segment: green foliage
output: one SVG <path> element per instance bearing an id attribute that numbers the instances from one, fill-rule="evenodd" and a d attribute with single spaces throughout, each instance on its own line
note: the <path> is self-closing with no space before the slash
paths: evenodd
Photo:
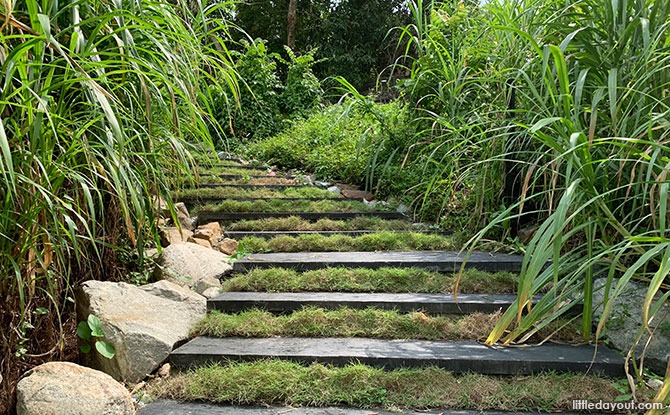
<path id="1" fill-rule="evenodd" d="M 2 344 L 3 382 L 0 397 L 0 413 L 10 398 L 20 369 L 36 365 L 45 360 L 63 358 L 62 337 L 68 332 L 64 324 L 73 311 L 73 287 L 83 279 L 121 279 L 124 268 L 117 263 L 116 248 L 127 243 L 143 257 L 144 247 L 157 239 L 156 218 L 158 195 L 170 202 L 169 191 L 175 176 L 190 177 L 193 170 L 192 148 L 211 148 L 210 85 L 221 85 L 232 90 L 229 95 L 234 98 L 237 82 L 226 49 L 226 22 L 211 17 L 225 5 L 201 9 L 180 1 L 167 2 L 150 0 L 66 2 L 48 0 L 1 3 L 0 56 L 3 85 L 0 91 L 0 222 L 0 324 L 3 328 Z"/>
<path id="2" fill-rule="evenodd" d="M 86 341 L 80 345 L 80 351 L 84 353 L 89 353 L 91 350 L 91 342 L 94 342 L 95 348 L 100 355 L 108 359 L 112 359 L 116 352 L 114 347 L 112 344 L 101 339 L 105 337 L 100 319 L 96 316 L 92 314 L 88 316 L 87 321 L 80 321 L 76 330 L 78 337 L 84 341 Z"/>
<path id="3" fill-rule="evenodd" d="M 405 25 L 408 21 L 409 13 L 404 0 L 352 0 L 344 1 L 322 0 L 298 0 L 298 14 L 296 32 L 296 53 L 319 50 L 313 54 L 320 61 L 315 67 L 315 74 L 320 79 L 335 76 L 346 76 L 357 88 L 366 89 L 374 86 L 378 76 L 397 56 L 396 47 L 397 37 L 394 33 L 388 34 L 389 30 L 396 26 Z M 235 23 L 251 36 L 268 39 L 268 49 L 275 53 L 284 53 L 284 46 L 287 39 L 287 23 L 288 1 L 274 2 L 264 1 L 260 2 L 240 2 L 236 7 Z"/>
<path id="4" fill-rule="evenodd" d="M 255 137 L 264 137 L 275 134 L 281 129 L 280 96 L 283 86 L 276 72 L 277 68 L 276 59 L 278 55 L 267 52 L 266 42 L 260 39 L 256 39 L 251 42 L 242 41 L 244 52 L 232 52 L 236 60 L 235 68 L 244 84 L 240 89 L 239 107 L 233 116 L 233 133 L 239 139 L 244 140 Z"/>
<path id="5" fill-rule="evenodd" d="M 319 80 L 312 72 L 312 67 L 317 63 L 314 58 L 314 54 L 318 51 L 315 49 L 305 54 L 298 56 L 286 46 L 285 51 L 290 59 L 281 61 L 287 66 L 287 73 L 285 87 L 280 98 L 283 112 L 290 119 L 294 119 L 298 117 L 308 117 L 321 103 L 322 97 L 324 93 Z"/>
<path id="6" fill-rule="evenodd" d="M 488 339 L 488 343 L 522 341 L 581 301 L 585 304 L 582 322 L 584 338 L 591 336 L 593 280 L 599 268 L 611 292 L 605 301 L 603 317 L 597 322 L 597 336 L 603 335 L 612 304 L 632 278 L 649 282 L 649 294 L 642 306 L 646 317 L 637 339 L 643 341 L 648 319 L 668 297 L 659 288 L 668 281 L 670 244 L 667 239 L 668 207 L 669 114 L 670 58 L 669 50 L 670 2 L 666 0 L 579 1 L 567 2 L 549 1 L 491 1 L 483 5 L 446 2 L 427 10 L 420 0 L 412 3 L 415 23 L 401 30 L 409 51 L 416 51 L 416 58 L 407 61 L 412 77 L 403 87 L 424 126 L 415 139 L 422 154 L 430 154 L 425 166 L 440 166 L 427 180 L 431 183 L 448 178 L 453 189 L 463 186 L 476 194 L 475 225 L 483 228 L 470 242 L 470 249 L 485 237 L 503 237 L 516 226 L 536 222 L 538 229 L 527 245 L 518 300 Z M 547 290 L 541 302 L 530 308 L 528 300 L 542 290 Z M 428 187 L 425 199 L 434 197 Z M 653 301 L 655 294 L 661 294 L 661 301 Z"/>
<path id="7" fill-rule="evenodd" d="M 341 180 L 355 184 L 363 184 L 370 170 L 383 170 L 384 166 L 376 162 L 378 158 L 374 157 L 374 151 L 381 149 L 386 153 L 394 153 L 394 147 L 408 135 L 403 105 L 399 103 L 387 104 L 370 104 L 373 110 L 350 101 L 328 107 L 306 119 L 297 121 L 283 133 L 255 142 L 247 148 L 247 154 L 251 157 L 287 168 L 298 168 L 316 172 L 319 177 Z"/>

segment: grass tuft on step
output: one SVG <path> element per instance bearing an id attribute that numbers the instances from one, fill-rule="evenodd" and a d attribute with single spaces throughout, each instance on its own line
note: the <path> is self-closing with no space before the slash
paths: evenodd
<path id="1" fill-rule="evenodd" d="M 207 204 L 196 209 L 194 211 L 205 212 L 233 212 L 237 213 L 248 212 L 312 212 L 316 213 L 333 212 L 366 212 L 378 210 L 384 210 L 380 208 L 373 208 L 360 201 L 334 201 L 326 199 L 317 201 L 309 200 L 293 200 L 287 201 L 278 199 L 247 201 L 231 200 L 225 200 L 215 204 Z"/>
<path id="2" fill-rule="evenodd" d="M 315 187 L 304 187 L 288 188 L 280 190 L 263 188 L 253 189 L 248 189 L 229 187 L 221 188 L 189 188 L 180 190 L 173 193 L 173 197 L 177 199 L 189 197 L 244 199 L 250 198 L 271 199 L 294 198 L 310 198 L 333 199 L 342 199 L 340 195 Z"/>
<path id="3" fill-rule="evenodd" d="M 425 293 L 452 293 L 456 278 L 456 274 L 448 274 L 417 268 L 383 268 L 375 270 L 360 268 L 329 268 L 303 272 L 280 268 L 256 269 L 245 274 L 236 276 L 223 282 L 223 291 L 270 292 L 381 292 L 404 293 L 420 292 Z M 462 277 L 459 286 L 459 292 L 466 293 L 497 294 L 511 294 L 516 292 L 519 276 L 509 272 L 491 273 L 474 269 L 466 269 Z"/>
<path id="4" fill-rule="evenodd" d="M 266 218 L 255 220 L 244 220 L 232 223 L 226 226 L 226 229 L 232 231 L 340 231 L 363 230 L 382 231 L 386 230 L 391 231 L 403 231 L 418 230 L 423 228 L 417 226 L 406 220 L 387 220 L 377 217 L 356 217 L 349 220 L 335 220 L 326 218 L 318 220 L 314 222 L 295 216 L 283 218 Z M 430 229 L 427 225 L 425 229 Z"/>
<path id="5" fill-rule="evenodd" d="M 315 234 L 292 236 L 283 235 L 267 239 L 259 237 L 245 237 L 240 240 L 240 244 L 246 250 L 254 253 L 287 252 L 374 251 L 403 251 L 426 250 L 450 250 L 459 249 L 454 244 L 452 238 L 442 235 L 418 233 L 396 233 L 388 231 L 382 231 L 377 233 L 356 236 L 340 235 L 332 235 L 328 236 Z"/>
<path id="6" fill-rule="evenodd" d="M 336 310 L 328 310 L 316 307 L 306 307 L 301 310 L 285 315 L 277 315 L 257 309 L 231 314 L 213 311 L 197 324 L 193 331 L 192 336 L 231 337 L 253 337 L 258 338 L 278 336 L 285 337 L 356 337 L 388 339 L 441 340 L 483 340 L 488 336 L 500 319 L 501 313 L 488 314 L 484 313 L 475 313 L 463 316 L 432 316 L 422 312 L 403 313 L 377 309 L 372 307 L 361 310 L 344 307 Z M 552 340 L 564 342 L 581 342 L 580 327 L 565 321 L 557 321 L 539 332 L 540 338 L 545 338 L 557 331 Z"/>
<path id="7" fill-rule="evenodd" d="M 625 381 L 582 375 L 548 373 L 532 376 L 501 377 L 472 374 L 456 375 L 438 368 L 408 369 L 389 371 L 358 364 L 337 368 L 316 363 L 306 366 L 286 361 L 272 359 L 248 363 L 217 364 L 156 381 L 148 387 L 147 392 L 151 397 L 191 401 L 198 400 L 219 403 L 243 405 L 277 405 L 321 407 L 343 405 L 362 408 L 402 409 L 406 408 L 425 409 L 453 408 L 457 409 L 518 411 L 537 410 L 550 412 L 571 411 L 573 400 L 586 399 L 592 401 L 614 401 L 620 394 L 616 387 L 625 386 Z M 650 401 L 653 394 L 642 387 L 638 396 L 643 401 Z"/>

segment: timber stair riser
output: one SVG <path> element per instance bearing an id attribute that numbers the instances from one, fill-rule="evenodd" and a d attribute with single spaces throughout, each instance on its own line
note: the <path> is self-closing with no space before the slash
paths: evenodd
<path id="1" fill-rule="evenodd" d="M 336 293 L 332 292 L 310 293 L 268 293 L 246 292 L 225 292 L 207 301 L 208 309 L 228 313 L 236 313 L 254 309 L 261 309 L 278 315 L 300 310 L 306 307 L 316 307 L 333 310 L 345 307 L 356 309 L 365 309 L 373 307 L 377 309 L 388 310 L 393 310 L 403 313 L 418 311 L 434 314 L 450 314 L 493 313 L 507 310 L 516 299 L 516 295 L 464 294 L 459 294 L 456 300 L 452 294 L 411 294 L 399 293 L 395 294 L 383 293 Z M 571 309 L 573 315 L 581 312 L 582 306 Z M 539 297 L 534 299 L 534 304 L 538 301 Z"/>
<path id="2" fill-rule="evenodd" d="M 237 272 L 244 272 L 259 268 L 287 268 L 302 271 L 336 267 L 343 267 L 376 269 L 388 267 L 403 268 L 420 268 L 442 272 L 456 272 L 460 270 L 463 263 L 464 256 L 456 252 L 439 251 L 385 252 L 326 252 L 251 254 L 235 262 L 232 269 Z M 501 271 L 520 272 L 523 257 L 518 255 L 496 254 L 474 252 L 466 263 L 464 268 L 471 268 L 493 272 Z"/>
<path id="3" fill-rule="evenodd" d="M 387 340 L 360 338 L 295 338 L 289 337 L 267 338 L 223 338 L 197 337 L 171 353 L 170 362 L 174 367 L 189 368 L 208 365 L 217 362 L 240 361 L 251 361 L 275 358 L 284 359 L 306 364 L 316 362 L 340 366 L 357 363 L 389 369 L 434 366 L 457 373 L 467 373 L 471 372 L 490 375 L 530 375 L 548 371 L 586 373 L 610 376 L 624 376 L 623 357 L 602 345 L 598 346 L 596 355 L 594 346 L 588 345 L 575 346 L 549 343 L 518 347 L 489 347 L 473 341 L 443 341 Z"/>

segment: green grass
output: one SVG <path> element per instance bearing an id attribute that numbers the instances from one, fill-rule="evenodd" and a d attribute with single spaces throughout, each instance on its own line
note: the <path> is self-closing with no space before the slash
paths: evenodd
<path id="1" fill-rule="evenodd" d="M 335 231 L 368 230 L 380 231 L 387 230 L 403 231 L 412 230 L 416 230 L 417 226 L 406 220 L 387 220 L 377 217 L 358 217 L 347 220 L 335 220 L 326 218 L 313 222 L 294 216 L 283 218 L 266 218 L 255 220 L 245 220 L 232 223 L 227 226 L 227 230 L 234 231 Z"/>
<path id="2" fill-rule="evenodd" d="M 353 237 L 346 235 L 335 235 L 327 236 L 315 234 L 301 235 L 296 237 L 290 236 L 279 236 L 268 239 L 257 237 L 245 237 L 240 240 L 240 244 L 249 252 L 303 252 L 352 251 L 377 251 L 394 250 L 398 251 L 415 250 L 453 250 L 457 248 L 450 237 L 440 235 L 409 232 L 405 233 L 398 233 L 387 231 Z"/>
<path id="3" fill-rule="evenodd" d="M 225 200 L 219 203 L 213 204 L 208 204 L 197 208 L 196 211 L 227 212 L 314 212 L 318 213 L 333 212 L 362 212 L 374 210 L 363 202 L 357 201 L 343 201 L 321 200 L 317 201 L 307 200 L 296 200 L 286 201 L 279 199 L 273 199 L 269 200 L 242 201 L 234 200 Z"/>
<path id="4" fill-rule="evenodd" d="M 302 272 L 286 269 L 274 268 L 272 269 L 257 269 L 224 281 L 222 285 L 222 291 L 294 292 L 391 292 L 404 293 L 413 292 L 436 293 L 451 293 L 457 278 L 455 274 L 447 274 L 416 268 L 382 268 L 377 270 L 348 268 L 331 268 Z M 500 293 L 515 293 L 519 277 L 515 274 L 507 272 L 490 273 L 469 268 L 463 273 L 459 286 L 459 292 L 491 294 Z"/>
<path id="5" fill-rule="evenodd" d="M 258 169 L 251 169 L 231 167 L 226 167 L 202 168 L 199 169 L 199 174 L 203 176 L 210 175 L 221 175 L 219 174 L 233 175 L 250 176 L 255 175 L 268 176 L 268 170 Z"/>
<path id="6" fill-rule="evenodd" d="M 393 310 L 387 311 L 374 308 L 359 310 L 344 307 L 336 310 L 326 310 L 322 308 L 307 307 L 287 315 L 274 315 L 266 311 L 256 309 L 233 314 L 227 314 L 215 311 L 208 314 L 194 329 L 192 335 L 197 336 L 228 337 L 357 337 L 391 339 L 450 340 L 484 340 L 489 334 L 500 319 L 501 313 L 488 314 L 476 313 L 460 316 L 432 316 L 422 312 L 402 313 Z M 552 339 L 563 342 L 574 342 L 581 339 L 579 327 L 561 320 L 539 332 L 543 338 L 557 331 Z"/>
<path id="7" fill-rule="evenodd" d="M 274 189 L 249 189 L 227 188 L 204 188 L 200 189 L 194 188 L 180 190 L 172 193 L 174 198 L 187 197 L 218 198 L 231 198 L 229 199 L 242 198 L 277 199 L 288 198 L 310 198 L 333 199 L 341 199 L 341 196 L 329 191 L 315 187 L 297 187 L 295 188 L 288 188 L 280 190 Z"/>
<path id="8" fill-rule="evenodd" d="M 269 176 L 265 177 L 258 177 L 254 178 L 250 177 L 242 177 L 238 179 L 223 178 L 218 176 L 205 175 L 200 177 L 200 183 L 205 184 L 224 184 L 239 185 L 243 184 L 250 185 L 297 185 L 296 181 L 293 179 L 278 177 L 273 177 Z"/>
<path id="9" fill-rule="evenodd" d="M 448 408 L 481 410 L 492 409 L 511 411 L 537 410 L 548 411 L 571 411 L 572 400 L 585 399 L 592 401 L 615 401 L 623 382 L 594 376 L 549 373 L 532 376 L 515 376 L 507 377 L 472 374 L 456 375 L 438 368 L 406 369 L 389 371 L 358 364 L 338 368 L 315 363 L 308 366 L 275 359 L 246 363 L 215 364 L 154 382 L 146 391 L 151 397 L 191 401 L 200 400 L 221 403 L 247 405 L 330 406 L 343 405 L 362 408 L 381 407 L 392 410 L 407 408 L 426 409 Z M 650 397 L 648 390 L 642 386 L 638 395 L 643 401 Z"/>

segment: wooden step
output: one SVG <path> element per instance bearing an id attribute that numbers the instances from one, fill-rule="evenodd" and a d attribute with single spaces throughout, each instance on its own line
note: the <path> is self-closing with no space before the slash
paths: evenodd
<path id="1" fill-rule="evenodd" d="M 444 272 L 457 272 L 463 263 L 464 255 L 457 252 L 439 251 L 420 251 L 404 252 L 389 251 L 385 252 L 326 252 L 254 254 L 248 255 L 236 261 L 233 265 L 235 272 L 245 272 L 257 268 L 268 268 L 277 267 L 293 269 L 302 271 L 334 267 L 370 268 L 375 269 L 385 267 L 397 267 L 404 268 L 415 267 Z M 502 271 L 520 272 L 523 256 L 517 255 L 481 252 L 473 252 L 464 267 L 493 272 Z"/>
<path id="2" fill-rule="evenodd" d="M 432 314 L 469 314 L 477 312 L 486 313 L 494 313 L 500 310 L 505 310 L 517 299 L 516 295 L 508 294 L 458 294 L 457 299 L 450 293 L 437 294 L 415 293 L 343 293 L 339 292 L 279 293 L 251 292 L 225 292 L 207 301 L 207 309 L 230 313 L 235 313 L 255 308 L 261 309 L 274 313 L 286 313 L 299 310 L 306 306 L 318 307 L 332 310 L 342 307 L 361 309 L 372 307 L 385 310 L 395 310 L 405 313 L 416 311 L 422 311 Z"/>
<path id="3" fill-rule="evenodd" d="M 385 340 L 362 338 L 294 338 L 286 337 L 264 338 L 223 338 L 197 337 L 172 352 L 169 359 L 172 365 L 183 368 L 207 365 L 214 362 L 247 361 L 271 358 L 278 358 L 305 363 L 317 362 L 341 366 L 354 362 L 390 369 L 409 367 L 436 366 L 457 373 L 469 372 L 492 375 L 528 375 L 547 371 L 602 374 L 609 376 L 624 376 L 624 358 L 602 344 L 596 349 L 591 345 L 578 346 L 548 343 L 537 345 L 514 347 L 486 346 L 473 341 L 443 341 Z"/>

